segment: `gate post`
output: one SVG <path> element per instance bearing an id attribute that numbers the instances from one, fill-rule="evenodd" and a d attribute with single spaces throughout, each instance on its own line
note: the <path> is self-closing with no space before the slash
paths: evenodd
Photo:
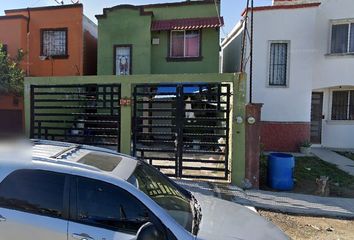
<path id="1" fill-rule="evenodd" d="M 231 142 L 231 150 L 231 183 L 242 187 L 245 177 L 245 158 L 246 154 L 245 135 L 245 112 L 246 90 L 247 76 L 244 72 L 239 74 L 235 74 L 233 85 L 233 92 L 232 115 L 232 131 L 230 131 L 232 144 Z"/>
<path id="2" fill-rule="evenodd" d="M 261 109 L 264 104 L 248 104 L 246 107 L 246 160 L 246 167 L 245 171 L 246 171 L 245 181 L 249 182 L 249 187 L 257 189 L 259 188 L 259 172 L 260 150 L 260 146 L 261 124 Z"/>
<path id="3" fill-rule="evenodd" d="M 120 152 L 124 154 L 131 155 L 132 128 L 132 84 L 129 82 L 122 81 L 121 86 L 121 99 L 131 99 L 130 104 L 127 104 L 123 106 L 121 104 L 120 108 L 121 106 L 120 112 L 121 110 L 120 119 Z"/>

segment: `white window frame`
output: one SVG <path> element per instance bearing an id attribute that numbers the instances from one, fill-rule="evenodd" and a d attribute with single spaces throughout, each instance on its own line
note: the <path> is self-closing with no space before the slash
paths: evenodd
<path id="1" fill-rule="evenodd" d="M 197 58 L 201 57 L 201 30 L 197 29 L 198 30 L 171 30 L 170 33 L 170 49 L 169 58 L 179 59 L 180 58 Z M 189 31 L 198 31 L 199 33 L 199 55 L 196 57 L 194 57 L 186 56 L 186 45 L 185 47 L 186 41 L 186 32 Z M 183 32 L 184 34 L 184 46 L 183 50 L 184 50 L 183 56 L 180 57 L 172 56 L 172 40 L 173 42 L 172 36 L 173 32 Z"/>
<path id="2" fill-rule="evenodd" d="M 354 52 L 350 52 L 350 49 L 351 25 L 354 25 L 354 18 L 350 18 L 352 19 L 347 19 L 331 20 L 330 23 L 330 27 L 329 42 L 328 51 L 328 55 L 354 55 Z M 349 25 L 348 30 L 347 50 L 347 51 L 343 53 L 332 53 L 332 36 L 333 26 L 336 25 L 343 25 L 345 24 Z"/>
<path id="3" fill-rule="evenodd" d="M 354 88 L 340 88 L 336 89 L 331 89 L 330 92 L 330 98 L 329 113 L 330 113 L 329 117 L 330 121 L 335 122 L 349 122 L 354 123 L 354 120 L 349 120 L 350 108 L 350 92 L 353 91 L 354 91 Z M 333 104 L 333 93 L 336 92 L 341 92 L 339 91 L 345 92 L 349 92 L 348 101 L 347 118 L 346 120 L 340 120 L 334 119 L 332 118 Z"/>
<path id="4" fill-rule="evenodd" d="M 290 61 L 291 45 L 291 41 L 289 40 L 269 40 L 268 42 L 267 59 L 267 63 L 266 70 L 267 68 L 266 75 L 266 87 L 273 88 L 289 88 L 290 84 Z M 271 60 L 270 62 L 271 44 L 274 43 L 284 43 L 288 44 L 287 61 L 286 71 L 287 70 L 286 76 L 285 85 L 271 85 L 270 82 L 270 66 Z"/>

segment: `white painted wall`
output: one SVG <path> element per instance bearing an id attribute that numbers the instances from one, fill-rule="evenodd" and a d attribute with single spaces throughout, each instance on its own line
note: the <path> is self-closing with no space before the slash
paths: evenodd
<path id="1" fill-rule="evenodd" d="M 317 11 L 316 22 L 316 58 L 315 71 L 316 73 L 313 78 L 313 89 L 340 86 L 354 86 L 354 55 L 340 56 L 328 56 L 330 44 L 330 38 L 331 20 L 348 19 L 354 19 L 354 0 L 324 0 L 321 4 Z"/>
<path id="2" fill-rule="evenodd" d="M 262 116 L 262 121 L 289 122 L 311 122 L 311 91 L 324 91 L 324 106 L 323 111 L 325 118 L 323 122 L 322 145 L 327 147 L 346 148 L 354 148 L 354 121 L 332 121 L 330 116 L 331 106 L 331 90 L 336 87 L 354 87 L 354 55 L 338 56 L 328 56 L 330 44 L 331 20 L 346 19 L 354 19 L 354 0 L 322 0 L 320 7 L 293 9 L 284 9 L 261 11 L 255 11 L 254 69 L 254 81 L 253 102 L 263 103 Z M 290 40 L 290 65 L 289 86 L 284 88 L 267 87 L 268 79 L 267 70 L 269 62 L 268 45 L 269 40 Z M 235 39 L 242 35 L 242 29 L 230 34 Z M 230 44 L 226 39 L 222 48 L 225 52 Z M 238 52 L 234 61 L 238 62 L 240 57 Z"/>
<path id="3" fill-rule="evenodd" d="M 314 57 L 315 40 L 314 36 L 315 32 L 315 26 L 316 8 L 305 8 L 307 9 L 277 10 L 263 11 L 255 12 L 254 43 L 254 75 L 253 102 L 264 103 L 262 111 L 262 121 L 291 122 L 310 122 L 311 98 Z M 290 50 L 288 87 L 268 87 L 269 45 L 270 40 L 281 40 L 290 41 Z"/>

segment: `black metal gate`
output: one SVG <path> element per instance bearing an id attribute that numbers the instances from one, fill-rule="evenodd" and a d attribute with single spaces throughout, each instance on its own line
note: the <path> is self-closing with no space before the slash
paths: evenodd
<path id="1" fill-rule="evenodd" d="M 137 85 L 134 89 L 133 143 L 133 152 L 136 157 L 146 160 L 166 174 L 170 176 L 182 178 L 195 178 L 227 180 L 229 173 L 229 129 L 230 107 L 230 84 L 207 84 L 199 83 L 197 84 L 155 84 Z"/>
<path id="2" fill-rule="evenodd" d="M 86 84 L 82 85 L 31 85 L 31 138 L 64 141 L 82 144 L 86 144 L 111 148 L 119 151 L 120 143 L 120 105 L 121 89 L 119 84 Z"/>

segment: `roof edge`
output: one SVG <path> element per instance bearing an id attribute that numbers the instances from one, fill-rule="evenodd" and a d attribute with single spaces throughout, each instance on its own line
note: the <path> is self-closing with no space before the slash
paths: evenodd
<path id="1" fill-rule="evenodd" d="M 107 13 L 111 11 L 122 9 L 127 9 L 136 10 L 140 11 L 140 15 L 143 16 L 153 16 L 153 12 L 151 11 L 146 11 L 144 10 L 144 6 L 139 6 L 127 4 L 121 4 L 123 5 L 119 5 L 109 8 L 104 8 L 103 10 L 103 14 L 99 14 L 94 16 L 98 19 L 102 19 L 107 17 Z"/>
<path id="2" fill-rule="evenodd" d="M 4 20 L 9 19 L 7 20 L 12 19 L 21 19 L 28 20 L 28 17 L 27 17 L 23 15 L 12 15 L 8 16 L 0 16 L 0 20 Z"/>
<path id="3" fill-rule="evenodd" d="M 252 10 L 257 11 L 276 10 L 293 9 L 309 8 L 313 7 L 317 7 L 321 5 L 321 3 L 308 3 L 306 4 L 287 5 L 283 5 L 269 6 L 264 6 L 256 7 Z M 244 16 L 247 10 L 247 7 L 246 9 L 244 9 L 241 15 L 242 16 Z M 250 11 L 250 8 L 248 8 L 249 9 Z"/>
<path id="4" fill-rule="evenodd" d="M 31 10 L 32 11 L 51 10 L 61 9 L 72 8 L 83 8 L 83 4 L 67 4 L 67 5 L 49 6 L 38 7 L 30 8 L 24 8 L 14 9 L 4 10 L 5 14 L 10 13 L 18 12 L 23 11 Z"/>
<path id="5" fill-rule="evenodd" d="M 141 5 L 137 5 L 123 4 L 114 6 L 110 8 L 104 8 L 103 10 L 103 14 L 99 14 L 94 16 L 98 19 L 104 18 L 107 16 L 107 12 L 112 11 L 119 9 L 140 9 L 141 13 L 139 14 L 144 15 L 153 15 L 153 11 L 145 11 L 145 8 L 156 8 L 180 6 L 200 5 L 211 4 L 215 4 L 214 0 L 204 0 L 202 1 L 189 1 L 179 2 L 163 3 L 151 4 Z M 222 0 L 216 0 L 219 5 L 221 1 Z"/>

